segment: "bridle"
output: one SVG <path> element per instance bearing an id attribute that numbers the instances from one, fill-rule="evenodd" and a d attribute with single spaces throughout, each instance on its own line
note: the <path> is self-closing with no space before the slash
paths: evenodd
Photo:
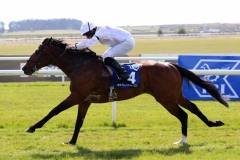
<path id="1" fill-rule="evenodd" d="M 47 54 L 51 57 L 52 61 L 49 62 L 49 64 L 59 64 L 58 62 L 61 58 L 66 52 L 66 50 L 65 50 L 56 58 L 51 54 L 47 53 L 46 48 L 46 47 L 44 48 L 42 53 L 39 53 L 39 56 L 35 59 L 37 60 L 27 60 L 27 64 L 29 62 L 34 64 L 34 67 L 30 68 L 30 69 L 33 73 L 40 69 L 41 63 L 38 62 L 42 55 Z"/>
<path id="2" fill-rule="evenodd" d="M 28 61 L 27 59 L 27 64 L 30 63 L 34 64 L 34 67 L 29 68 L 29 70 L 33 73 L 40 69 L 39 65 L 40 67 L 40 63 L 38 61 L 43 54 L 46 54 L 45 48 L 43 52 L 44 53 L 38 53 L 39 54 L 39 55 L 36 60 L 32 60 L 31 57 Z M 36 52 L 40 52 L 39 51 L 35 51 L 35 52 L 36 55 L 37 53 Z"/>

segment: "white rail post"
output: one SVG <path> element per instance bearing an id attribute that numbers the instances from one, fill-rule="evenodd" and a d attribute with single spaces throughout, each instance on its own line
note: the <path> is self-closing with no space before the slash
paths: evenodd
<path id="1" fill-rule="evenodd" d="M 116 111 L 117 105 L 116 101 L 113 101 L 112 104 L 112 123 L 115 124 L 116 124 Z"/>
<path id="2" fill-rule="evenodd" d="M 64 74 L 62 77 L 62 86 L 64 86 L 65 78 Z"/>

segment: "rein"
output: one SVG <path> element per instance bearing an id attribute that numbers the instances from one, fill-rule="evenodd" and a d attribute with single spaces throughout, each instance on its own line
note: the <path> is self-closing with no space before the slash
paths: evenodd
<path id="1" fill-rule="evenodd" d="M 45 46 L 42 53 L 40 53 L 40 54 L 37 59 L 38 60 L 28 60 L 31 61 L 34 63 L 35 63 L 35 67 L 31 69 L 33 70 L 31 71 L 37 71 L 41 65 L 40 63 L 37 63 L 39 58 L 43 55 L 45 54 L 49 55 L 49 56 L 51 59 L 49 63 L 54 65 L 55 64 L 59 66 L 59 62 L 58 61 L 66 54 L 68 50 L 66 49 L 65 48 L 63 52 L 60 53 L 62 54 L 58 55 L 60 56 L 56 55 L 57 53 L 53 55 L 51 53 L 47 53 L 49 52 L 48 50 L 50 49 L 47 49 L 51 46 L 56 46 L 54 45 L 50 42 L 50 46 Z M 97 55 L 97 54 L 88 48 L 85 48 L 83 52 L 93 56 L 95 56 L 100 60 L 102 60 L 102 57 Z"/>
<path id="2" fill-rule="evenodd" d="M 62 56 L 65 55 L 66 51 L 65 49 L 61 54 L 59 54 L 61 55 L 56 58 L 50 54 L 48 55 L 50 55 L 52 59 L 51 64 L 52 64 L 56 63 L 57 65 L 57 61 L 59 61 Z"/>

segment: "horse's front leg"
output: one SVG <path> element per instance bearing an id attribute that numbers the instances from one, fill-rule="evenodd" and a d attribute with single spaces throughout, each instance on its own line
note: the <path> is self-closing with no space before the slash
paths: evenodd
<path id="1" fill-rule="evenodd" d="M 46 116 L 41 120 L 34 125 L 30 127 L 25 131 L 31 133 L 35 132 L 36 127 L 37 128 L 40 128 L 49 120 L 56 115 L 65 110 L 71 107 L 76 104 L 75 100 L 71 95 L 63 101 L 57 106 L 49 112 L 47 116 Z"/>
<path id="2" fill-rule="evenodd" d="M 91 103 L 87 102 L 82 102 L 84 103 L 79 104 L 78 109 L 78 113 L 76 121 L 75 128 L 72 138 L 69 143 L 68 141 L 66 144 L 70 144 L 75 145 L 77 141 L 80 130 L 83 124 L 84 120 L 85 117 L 89 107 Z"/>

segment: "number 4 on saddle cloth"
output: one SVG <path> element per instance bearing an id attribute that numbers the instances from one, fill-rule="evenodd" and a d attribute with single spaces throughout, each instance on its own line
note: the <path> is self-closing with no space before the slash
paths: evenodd
<path id="1" fill-rule="evenodd" d="M 127 80 L 117 84 L 116 82 L 118 79 L 118 75 L 115 69 L 111 67 L 110 67 L 112 71 L 112 75 L 111 86 L 113 86 L 117 88 L 135 88 L 139 86 L 140 82 L 140 76 L 139 69 L 141 65 L 136 63 L 133 63 L 129 64 L 125 64 L 121 65 L 121 67 L 125 68 L 128 74 L 129 74 L 129 78 Z"/>
<path id="2" fill-rule="evenodd" d="M 140 73 L 139 69 L 141 66 L 141 64 L 133 63 L 129 63 L 131 64 L 125 64 L 121 65 L 122 68 L 123 66 L 129 75 L 129 78 L 127 80 L 117 84 L 116 82 L 118 79 L 118 75 L 115 69 L 109 66 L 107 66 L 108 69 L 112 75 L 111 85 L 110 86 L 109 101 L 114 101 L 117 97 L 116 93 L 114 91 L 114 87 L 119 88 L 135 88 L 139 87 L 140 83 Z"/>

